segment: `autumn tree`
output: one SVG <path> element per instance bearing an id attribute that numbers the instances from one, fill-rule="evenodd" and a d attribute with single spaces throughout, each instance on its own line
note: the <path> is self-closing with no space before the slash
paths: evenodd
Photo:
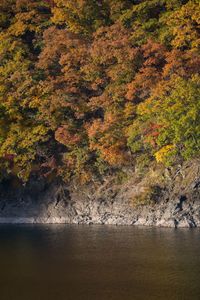
<path id="1" fill-rule="evenodd" d="M 36 83 L 34 71 L 34 62 L 37 58 L 38 49 L 42 31 L 45 27 L 48 20 L 48 14 L 50 17 L 50 11 L 47 5 L 41 1 L 36 2 L 32 1 L 19 0 L 17 1 L 5 1 L 0 5 L 4 5 L 2 13 L 2 26 L 0 34 L 0 78 L 0 97 L 1 119 L 0 156 L 2 173 L 7 169 L 8 173 L 12 172 L 20 177 L 27 178 L 32 170 L 32 164 L 37 154 L 37 146 L 40 141 L 46 141 L 48 134 L 48 129 L 43 125 L 41 121 L 37 121 L 37 110 L 33 110 L 30 106 L 31 100 L 35 97 L 36 89 Z"/>
<path id="2" fill-rule="evenodd" d="M 138 161 L 153 160 L 165 164 L 176 163 L 199 155 L 199 81 L 200 59 L 199 49 L 200 17 L 199 0 L 114 0 L 2 0 L 0 4 L 0 168 L 2 178 L 9 175 L 21 177 L 25 182 L 31 175 L 51 177 L 59 176 L 68 181 L 75 177 L 84 182 L 109 170 L 116 170 L 126 166 L 136 165 Z"/>

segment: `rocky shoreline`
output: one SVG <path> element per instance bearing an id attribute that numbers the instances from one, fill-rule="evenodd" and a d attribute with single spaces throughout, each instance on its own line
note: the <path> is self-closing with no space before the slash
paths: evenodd
<path id="1" fill-rule="evenodd" d="M 13 189 L 9 185 L 1 184 L 0 191 L 0 223 L 56 223 L 79 224 L 99 224 L 122 225 L 137 225 L 171 227 L 200 227 L 200 162 L 196 160 L 187 164 L 172 171 L 166 169 L 163 171 L 154 170 L 142 177 L 132 173 L 126 182 L 116 184 L 112 175 L 105 178 L 103 182 L 95 182 L 81 187 L 74 184 L 69 186 L 56 182 L 49 184 L 43 181 L 37 180 L 30 182 L 27 186 Z"/>

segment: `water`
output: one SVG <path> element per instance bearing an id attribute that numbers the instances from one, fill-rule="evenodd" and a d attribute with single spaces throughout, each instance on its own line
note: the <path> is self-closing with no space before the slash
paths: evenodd
<path id="1" fill-rule="evenodd" d="M 74 226 L 58 225 L 36 226 L 4 226 L 0 225 L 0 300 L 135 300 L 139 299 L 146 300 L 160 300 L 164 299 L 169 300 L 187 300 L 200 299 L 200 232 L 197 228 L 193 230 L 185 229 L 162 229 L 102 226 Z"/>

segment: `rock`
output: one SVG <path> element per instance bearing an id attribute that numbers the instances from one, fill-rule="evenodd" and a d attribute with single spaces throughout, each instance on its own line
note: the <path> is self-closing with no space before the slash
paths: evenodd
<path id="1" fill-rule="evenodd" d="M 60 223 L 83 224 L 95 224 L 152 226 L 169 227 L 200 227 L 200 174 L 198 173 L 200 169 L 200 162 L 196 160 L 177 170 L 173 172 L 165 171 L 167 175 L 165 185 L 159 186 L 159 181 L 155 182 L 156 189 L 154 189 L 153 199 L 150 203 L 139 205 L 140 202 L 135 205 L 135 200 L 149 190 L 147 187 L 151 178 L 148 174 L 142 178 L 138 178 L 136 174 L 132 174 L 127 182 L 120 185 L 114 184 L 112 177 L 105 179 L 103 184 L 98 183 L 80 187 L 68 186 L 60 182 L 55 182 L 48 184 L 40 180 L 32 181 L 25 187 L 21 187 L 17 189 L 10 188 L 1 184 L 0 189 L 0 223 Z"/>

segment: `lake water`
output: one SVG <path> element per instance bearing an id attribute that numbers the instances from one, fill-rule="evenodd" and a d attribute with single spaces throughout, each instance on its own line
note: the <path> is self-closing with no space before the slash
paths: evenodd
<path id="1" fill-rule="evenodd" d="M 200 299 L 200 231 L 196 229 L 165 229 L 101 226 L 78 226 L 56 225 L 32 226 L 4 226 L 0 225 L 0 300 L 135 300 L 139 299 L 146 300 L 156 299 L 177 300 L 187 300 Z"/>

